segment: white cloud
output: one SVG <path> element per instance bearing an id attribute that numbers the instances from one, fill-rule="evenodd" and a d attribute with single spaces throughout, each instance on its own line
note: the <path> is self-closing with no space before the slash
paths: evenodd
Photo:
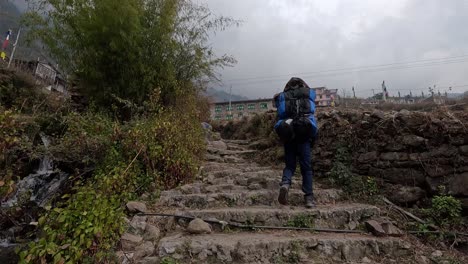
<path id="1" fill-rule="evenodd" d="M 251 97 L 266 97 L 282 88 L 290 73 L 302 73 L 333 69 L 455 56 L 468 54 L 468 31 L 464 31 L 464 25 L 468 24 L 468 2 L 463 0 L 444 1 L 432 0 L 398 0 L 394 1 L 330 0 L 304 1 L 258 0 L 254 1 L 240 0 L 236 1 L 204 0 L 216 12 L 245 20 L 245 24 L 240 28 L 231 29 L 214 37 L 213 42 L 218 52 L 228 52 L 235 56 L 239 62 L 235 67 L 222 71 L 225 82 L 229 84 L 229 79 L 265 76 L 273 76 L 275 80 L 267 82 L 249 82 L 234 85 L 233 90 Z M 310 77 L 305 74 L 301 74 L 312 86 L 325 85 L 335 88 L 350 90 L 351 86 L 356 86 L 359 95 L 371 95 L 373 89 L 379 89 L 381 81 L 385 79 L 390 89 L 396 91 L 419 91 L 430 85 L 449 86 L 455 84 L 468 84 L 468 77 L 465 73 L 468 62 L 463 63 L 440 65 L 431 67 L 356 73 L 342 75 L 320 76 Z"/>

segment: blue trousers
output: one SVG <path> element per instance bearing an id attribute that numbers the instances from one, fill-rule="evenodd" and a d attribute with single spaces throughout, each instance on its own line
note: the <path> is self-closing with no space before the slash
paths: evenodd
<path id="1" fill-rule="evenodd" d="M 299 143 L 293 142 L 284 144 L 285 164 L 286 165 L 283 171 L 283 175 L 281 184 L 291 184 L 292 176 L 294 175 L 296 168 L 297 157 L 299 158 L 299 162 L 302 176 L 302 190 L 306 196 L 313 194 L 312 187 L 313 175 L 311 162 L 311 145 L 310 141 L 305 141 L 307 142 Z"/>

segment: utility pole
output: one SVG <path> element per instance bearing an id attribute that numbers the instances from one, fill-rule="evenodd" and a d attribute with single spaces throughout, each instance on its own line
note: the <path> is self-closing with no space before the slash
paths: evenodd
<path id="1" fill-rule="evenodd" d="M 385 81 L 383 81 L 382 85 L 383 101 L 386 101 L 387 97 L 386 99 L 386 94 L 387 90 L 385 85 Z"/>
<path id="2" fill-rule="evenodd" d="M 18 42 L 21 32 L 21 28 L 19 28 L 17 36 L 14 44 L 13 45 L 13 49 L 11 54 L 9 60 L 7 67 L 8 68 L 9 68 L 13 59 L 15 51 L 16 51 L 16 49 Z"/>
<path id="3" fill-rule="evenodd" d="M 229 100 L 229 114 L 231 117 L 232 113 L 232 107 L 231 103 L 232 89 L 232 85 L 230 85 Z"/>

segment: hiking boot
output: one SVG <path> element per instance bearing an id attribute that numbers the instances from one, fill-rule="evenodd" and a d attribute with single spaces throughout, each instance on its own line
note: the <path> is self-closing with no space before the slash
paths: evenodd
<path id="1" fill-rule="evenodd" d="M 288 203 L 288 194 L 290 185 L 288 184 L 285 184 L 281 185 L 279 194 L 278 201 L 281 205 L 287 205 Z"/>
<path id="2" fill-rule="evenodd" d="M 305 203 L 305 207 L 308 208 L 312 208 L 316 207 L 316 204 L 315 203 L 312 195 L 307 195 L 309 196 L 304 196 Z"/>

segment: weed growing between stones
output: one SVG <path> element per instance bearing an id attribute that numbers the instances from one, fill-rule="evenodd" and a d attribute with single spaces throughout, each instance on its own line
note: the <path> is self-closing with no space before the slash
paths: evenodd
<path id="1" fill-rule="evenodd" d="M 337 149 L 336 148 L 335 158 L 330 174 L 329 180 L 332 185 L 342 188 L 345 193 L 351 198 L 369 199 L 379 193 L 377 183 L 375 178 L 369 176 L 365 177 L 356 174 L 352 172 L 351 157 L 348 146 L 341 143 Z"/>
<path id="2" fill-rule="evenodd" d="M 308 228 L 313 228 L 315 225 L 315 220 L 313 216 L 311 215 L 305 214 L 301 214 L 295 216 L 286 223 L 286 226 L 289 227 Z"/>
<path id="3" fill-rule="evenodd" d="M 165 257 L 161 260 L 160 264 L 179 264 L 179 262 L 175 259 L 171 257 Z"/>
<path id="4" fill-rule="evenodd" d="M 462 209 L 460 201 L 451 196 L 445 195 L 437 196 L 432 198 L 432 206 L 428 209 L 424 210 L 430 217 L 433 222 L 437 225 L 443 227 L 452 227 L 457 225 L 461 223 L 461 215 Z"/>
<path id="5" fill-rule="evenodd" d="M 420 209 L 419 212 L 425 219 L 427 223 L 421 223 L 409 225 L 409 229 L 415 229 L 420 232 L 416 235 L 427 243 L 437 246 L 444 245 L 459 246 L 467 243 L 466 239 L 462 235 L 461 237 L 455 232 L 463 232 L 463 230 L 467 230 L 467 225 L 463 223 L 461 213 L 462 211 L 461 202 L 452 196 L 446 195 L 439 195 L 432 198 L 430 207 L 425 209 Z M 439 259 L 444 262 L 436 262 L 439 263 L 460 263 L 453 260 L 443 259 Z M 433 232 L 435 227 L 437 227 L 438 232 Z"/>
<path id="6" fill-rule="evenodd" d="M 291 243 L 291 247 L 290 251 L 289 249 L 279 253 L 271 259 L 272 263 L 278 264 L 282 264 L 291 263 L 289 264 L 301 263 L 300 256 L 300 245 L 298 241 L 295 241 Z"/>

